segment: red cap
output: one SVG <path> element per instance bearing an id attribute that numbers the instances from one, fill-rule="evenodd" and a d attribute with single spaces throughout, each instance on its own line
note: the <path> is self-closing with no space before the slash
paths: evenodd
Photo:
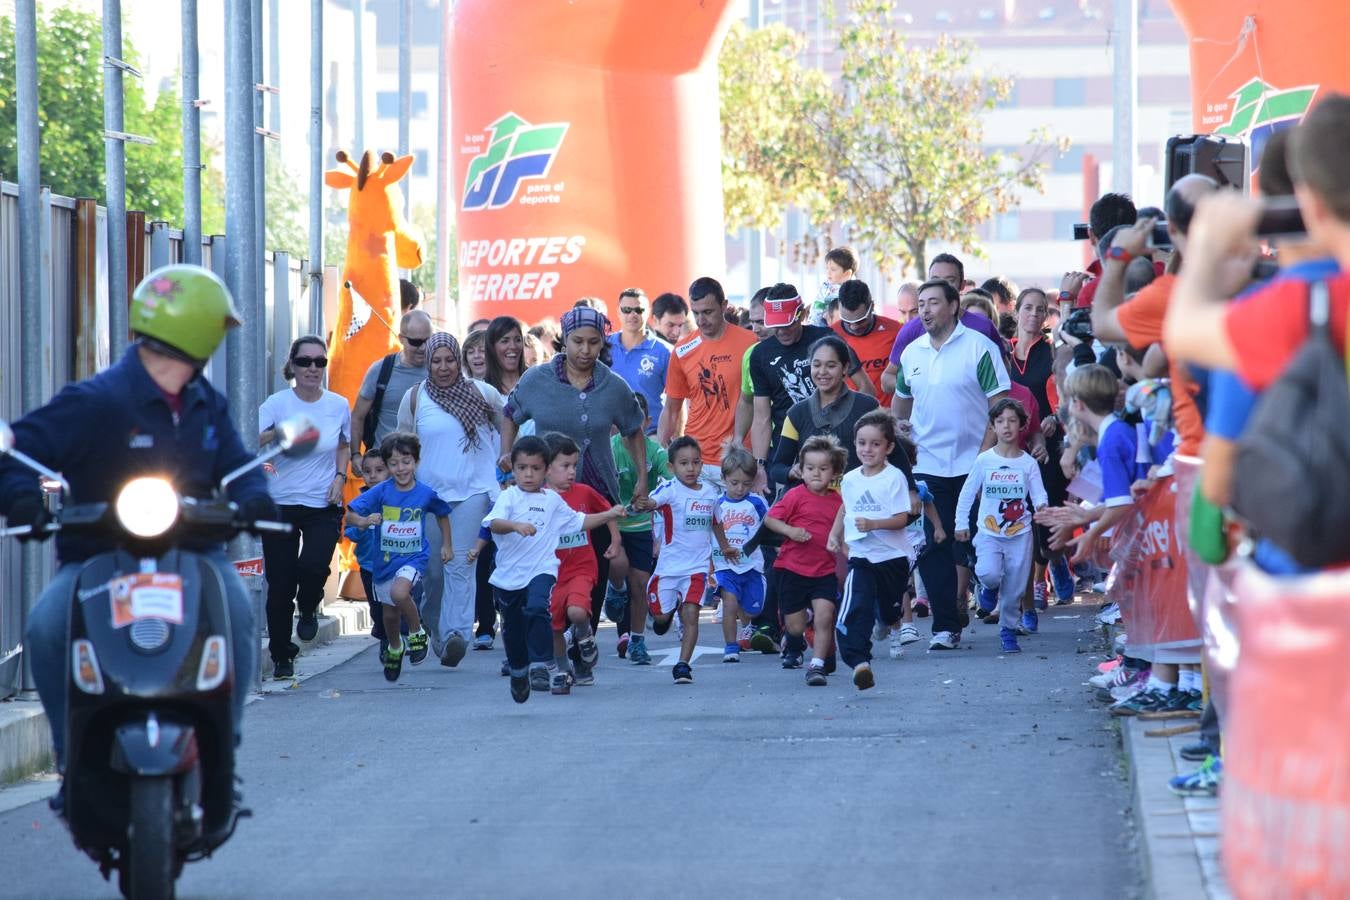
<path id="1" fill-rule="evenodd" d="M 771 328 L 790 326 L 796 319 L 801 307 L 801 300 L 799 296 L 785 299 L 769 299 L 765 301 L 765 314 L 764 327 Z"/>

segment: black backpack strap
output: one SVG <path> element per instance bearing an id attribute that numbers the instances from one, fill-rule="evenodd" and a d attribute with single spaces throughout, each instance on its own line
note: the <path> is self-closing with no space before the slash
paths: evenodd
<path id="1" fill-rule="evenodd" d="M 383 358 L 377 378 L 376 388 L 372 403 L 364 424 L 363 441 L 367 449 L 374 448 L 374 436 L 381 412 L 383 402 L 398 354 L 392 353 Z"/>

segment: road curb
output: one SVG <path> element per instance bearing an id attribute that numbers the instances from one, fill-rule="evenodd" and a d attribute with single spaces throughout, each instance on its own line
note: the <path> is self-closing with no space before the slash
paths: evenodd
<path id="1" fill-rule="evenodd" d="M 40 703 L 35 699 L 0 702 L 0 788 L 53 768 L 48 720 Z M 314 642 L 300 642 L 302 660 L 308 658 L 312 665 L 303 665 L 296 681 L 301 681 L 339 665 L 366 648 L 371 641 L 358 639 L 362 635 L 368 635 L 371 621 L 368 604 L 364 602 L 334 601 L 324 605 L 324 614 L 319 617 L 319 630 Z M 264 694 L 281 685 L 270 680 L 273 664 L 268 652 L 266 639 L 261 639 L 259 659 Z M 335 644 L 342 638 L 353 638 L 349 645 L 344 641 L 340 652 L 320 652 L 320 648 Z"/>

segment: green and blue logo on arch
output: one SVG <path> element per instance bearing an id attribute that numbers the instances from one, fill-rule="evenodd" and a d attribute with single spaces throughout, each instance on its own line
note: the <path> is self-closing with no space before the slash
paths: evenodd
<path id="1" fill-rule="evenodd" d="M 1232 94 L 1232 110 L 1228 123 L 1216 129 L 1216 134 L 1248 139 L 1254 172 L 1257 167 L 1265 144 L 1273 134 L 1298 123 L 1309 110 L 1318 91 L 1320 85 L 1310 85 L 1287 89 L 1276 88 L 1255 76 Z"/>
<path id="2" fill-rule="evenodd" d="M 547 177 L 571 123 L 561 122 L 534 125 L 512 112 L 508 112 L 489 126 L 491 133 L 486 151 L 470 160 L 462 197 L 462 210 L 469 211 L 504 208 L 515 201 L 523 181 Z"/>

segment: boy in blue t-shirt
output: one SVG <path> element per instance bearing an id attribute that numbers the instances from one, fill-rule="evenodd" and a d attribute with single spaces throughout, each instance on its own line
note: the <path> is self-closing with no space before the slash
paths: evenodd
<path id="1" fill-rule="evenodd" d="M 373 595 L 381 604 L 386 635 L 398 634 L 403 619 L 408 620 L 410 632 L 406 641 L 390 641 L 384 657 L 384 673 L 387 681 L 396 682 L 401 672 L 405 644 L 411 662 L 415 665 L 425 660 L 429 642 L 413 598 L 414 587 L 420 582 L 429 562 L 429 550 L 425 536 L 424 516 L 436 516 L 442 533 L 441 563 L 453 558 L 448 518 L 450 507 L 428 486 L 415 480 L 415 474 L 420 455 L 420 440 L 413 434 L 395 433 L 385 438 L 380 447 L 391 477 L 362 493 L 351 504 L 347 522 L 361 529 L 379 525 L 377 544 L 372 569 Z"/>
<path id="2" fill-rule="evenodd" d="M 724 451 L 720 465 L 726 492 L 715 502 L 713 512 L 713 564 L 717 587 L 725 604 L 723 614 L 724 662 L 738 662 L 741 649 L 748 649 L 753 632 L 751 621 L 763 612 L 765 596 L 764 558 L 759 546 L 758 533 L 768 512 L 768 506 L 761 496 L 750 492 L 758 473 L 758 466 L 752 455 L 742 447 Z"/>
<path id="3" fill-rule="evenodd" d="M 371 636 L 377 639 L 380 645 L 380 660 L 383 664 L 387 643 L 380 602 L 375 598 L 373 572 L 379 563 L 378 530 L 364 529 L 348 524 L 344 531 L 344 536 L 354 544 L 356 557 L 360 568 L 360 576 L 369 605 L 372 619 Z M 365 487 L 369 489 L 389 478 L 387 463 L 379 448 L 375 447 L 369 450 L 361 459 L 360 470 Z M 407 636 L 407 622 L 402 624 L 402 633 Z M 415 590 L 414 600 L 419 599 Z M 347 517 L 351 518 L 353 514 L 348 512 Z"/>

